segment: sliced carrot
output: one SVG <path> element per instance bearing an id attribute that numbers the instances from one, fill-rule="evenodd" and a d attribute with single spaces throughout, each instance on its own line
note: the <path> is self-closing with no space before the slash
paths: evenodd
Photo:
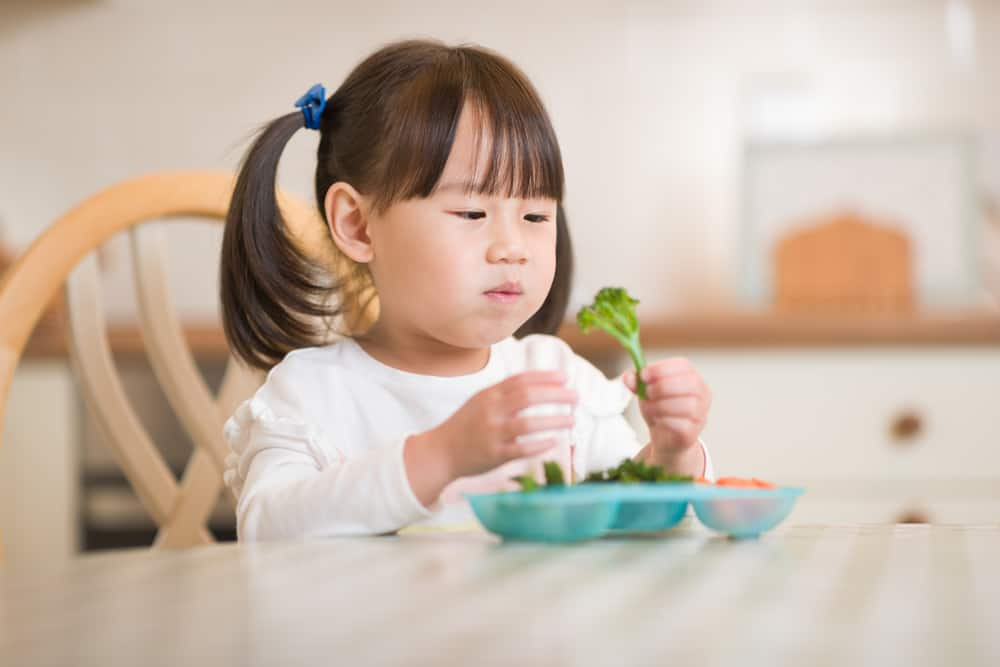
<path id="1" fill-rule="evenodd" d="M 760 488 L 765 489 L 776 488 L 775 484 L 756 478 L 749 479 L 736 477 L 725 477 L 717 480 L 715 485 L 726 487 L 749 488 Z"/>
<path id="2" fill-rule="evenodd" d="M 700 484 L 712 485 L 714 483 L 702 477 L 699 477 L 694 480 L 695 483 Z"/>
<path id="3" fill-rule="evenodd" d="M 725 477 L 723 478 L 719 478 L 716 482 L 717 486 L 731 487 L 752 488 L 756 486 L 751 480 L 735 477 Z"/>

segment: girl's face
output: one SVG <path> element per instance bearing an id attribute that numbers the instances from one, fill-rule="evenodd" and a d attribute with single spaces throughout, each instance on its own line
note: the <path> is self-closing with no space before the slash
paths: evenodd
<path id="1" fill-rule="evenodd" d="M 511 335 L 541 307 L 553 282 L 555 267 L 557 201 L 550 199 L 524 199 L 468 194 L 466 184 L 486 171 L 489 142 L 485 138 L 477 155 L 475 141 L 476 117 L 467 107 L 461 114 L 453 147 L 436 190 L 426 199 L 415 198 L 394 204 L 381 216 L 371 219 L 368 229 L 373 251 L 370 267 L 380 301 L 379 326 L 427 337 L 460 348 L 482 348 Z"/>

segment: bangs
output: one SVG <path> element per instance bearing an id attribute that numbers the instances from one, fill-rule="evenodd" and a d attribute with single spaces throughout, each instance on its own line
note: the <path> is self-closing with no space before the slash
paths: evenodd
<path id="1" fill-rule="evenodd" d="M 385 145 L 377 152 L 385 157 L 377 169 L 380 183 L 375 189 L 375 208 L 382 211 L 400 200 L 429 197 L 438 185 L 454 143 L 461 114 L 466 108 L 474 114 L 476 167 L 467 184 L 467 194 L 562 201 L 564 192 L 564 174 L 559 145 L 547 113 L 537 93 L 523 74 L 511 63 L 499 56 L 476 48 L 461 47 L 451 51 L 442 61 L 424 68 L 389 107 L 393 117 L 386 119 Z"/>

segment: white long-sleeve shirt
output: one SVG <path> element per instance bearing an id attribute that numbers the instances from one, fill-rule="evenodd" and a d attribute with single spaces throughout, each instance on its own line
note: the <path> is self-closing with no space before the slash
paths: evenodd
<path id="1" fill-rule="evenodd" d="M 522 371 L 541 368 L 562 370 L 580 398 L 574 413 L 575 423 L 566 440 L 573 448 L 538 458 L 559 458 L 580 479 L 590 471 L 609 468 L 636 454 L 643 445 L 623 414 L 633 396 L 620 379 L 610 380 L 556 336 L 534 335 L 518 340 L 512 337 L 493 344 L 487 366 L 468 375 L 446 377 L 415 374 L 384 365 L 366 353 L 353 339 L 345 338 L 331 345 L 293 351 L 271 370 L 264 384 L 226 423 L 225 436 L 230 448 L 224 479 L 238 495 L 237 524 L 240 541 L 391 532 L 428 519 L 447 507 L 463 502 L 462 494 L 510 488 L 512 476 L 532 469 L 532 462 L 514 461 L 483 475 L 457 480 L 447 487 L 435 505 L 427 509 L 414 495 L 403 466 L 403 445 L 409 436 L 429 430 L 446 420 L 476 393 Z M 714 477 L 706 448 L 706 478 Z"/>

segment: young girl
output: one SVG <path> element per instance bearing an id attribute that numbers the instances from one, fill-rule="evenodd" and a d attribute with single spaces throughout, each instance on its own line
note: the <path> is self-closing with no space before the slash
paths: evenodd
<path id="1" fill-rule="evenodd" d="M 462 500 L 462 493 L 508 489 L 512 478 L 542 459 L 558 459 L 578 478 L 632 456 L 682 473 L 712 477 L 709 457 L 699 438 L 711 400 L 705 382 L 685 359 L 666 359 L 643 370 L 649 396 L 639 406 L 652 436 L 644 447 L 622 414 L 635 391 L 634 372 L 612 382 L 553 334 L 565 316 L 571 277 L 571 247 L 566 218 L 561 212 L 564 181 L 560 150 L 546 110 L 526 76 L 508 60 L 483 48 L 409 40 L 382 48 L 358 65 L 328 100 L 317 85 L 296 103 L 301 109 L 270 122 L 249 150 L 236 184 L 223 240 L 221 291 L 225 331 L 234 352 L 250 365 L 270 370 L 265 383 L 227 422 L 225 434 L 231 450 L 225 478 L 239 496 L 237 515 L 241 541 L 392 532 L 428 518 Z M 276 168 L 285 143 L 303 126 L 320 131 L 315 192 L 326 227 L 322 235 L 285 226 L 275 199 Z"/>

